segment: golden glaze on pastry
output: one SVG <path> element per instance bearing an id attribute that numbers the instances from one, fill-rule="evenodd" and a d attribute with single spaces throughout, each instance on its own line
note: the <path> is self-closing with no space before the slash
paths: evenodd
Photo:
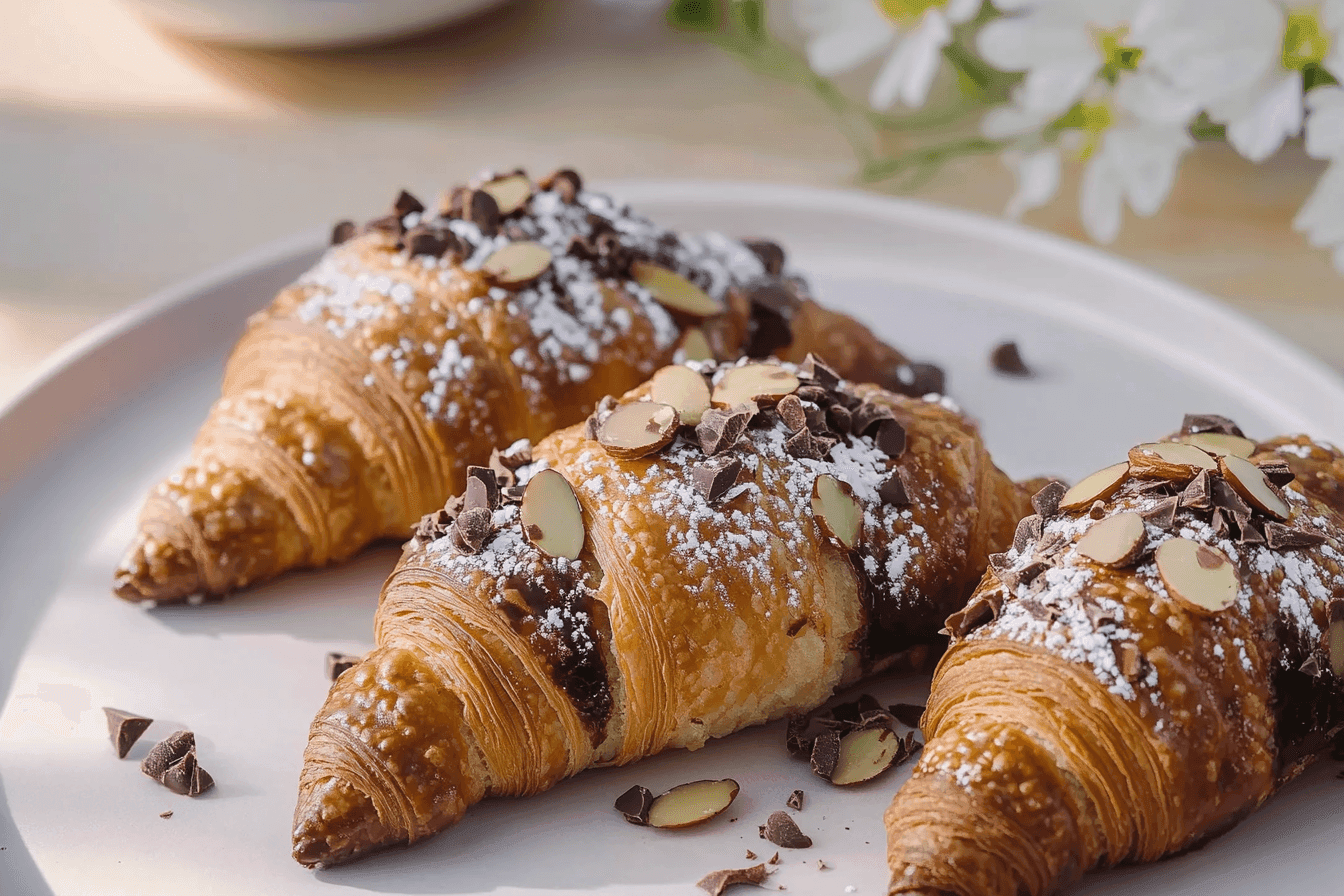
<path id="1" fill-rule="evenodd" d="M 992 463 L 971 422 L 938 401 L 898 397 L 872 386 L 828 388 L 802 375 L 806 427 L 791 432 L 781 412 L 767 407 L 737 436 L 721 439 L 715 426 L 741 409 L 707 414 L 701 430 L 641 459 L 618 459 L 595 440 L 608 414 L 543 439 L 515 475 L 524 482 L 544 469 L 560 472 L 582 505 L 583 550 L 574 561 L 542 554 L 522 528 L 518 507 L 506 502 L 492 513 L 491 531 L 478 554 L 463 546 L 470 508 L 460 499 L 425 520 L 384 589 L 376 619 L 377 649 L 337 680 L 310 733 L 295 818 L 294 855 L 302 864 L 336 864 L 389 845 L 414 841 L 458 821 L 467 806 L 485 796 L 532 794 L 588 767 L 624 763 L 670 748 L 698 749 L 708 739 L 820 705 L 835 689 L 881 667 L 906 646 L 936 640 L 942 619 L 967 596 L 991 552 L 1006 545 L 1027 498 Z M 825 474 L 845 483 L 862 510 L 861 534 L 853 551 L 828 536 L 813 510 L 814 485 Z M 741 465 L 729 488 L 714 487 L 696 473 L 720 464 Z M 625 402 L 648 397 L 647 384 L 626 395 Z M 869 435 L 834 430 L 864 426 Z M 900 490 L 884 488 L 896 476 Z"/>

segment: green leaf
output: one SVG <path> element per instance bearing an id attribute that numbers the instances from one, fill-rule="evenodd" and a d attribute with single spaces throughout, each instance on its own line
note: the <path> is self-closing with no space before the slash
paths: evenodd
<path id="1" fill-rule="evenodd" d="M 666 13 L 666 23 L 679 30 L 697 32 L 715 31 L 719 26 L 719 12 L 717 0 L 671 0 Z"/>

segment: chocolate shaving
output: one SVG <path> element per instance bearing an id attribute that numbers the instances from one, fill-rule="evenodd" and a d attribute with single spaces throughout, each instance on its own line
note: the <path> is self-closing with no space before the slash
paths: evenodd
<path id="1" fill-rule="evenodd" d="M 1214 414 L 1185 414 L 1180 433 L 1186 435 L 1202 432 L 1210 432 L 1245 437 L 1241 429 L 1229 418 Z"/>
<path id="2" fill-rule="evenodd" d="M 710 457 L 736 444 L 743 434 L 753 414 L 747 405 L 739 405 L 729 410 L 710 408 L 703 413 L 701 421 L 694 429 L 703 452 Z"/>
<path id="3" fill-rule="evenodd" d="M 1265 543 L 1270 549 L 1283 551 L 1300 549 L 1313 547 L 1325 543 L 1327 539 L 1323 535 L 1313 532 L 1289 527 L 1276 522 L 1266 522 L 1264 526 Z"/>
<path id="4" fill-rule="evenodd" d="M 852 414 L 852 431 L 858 435 L 866 435 L 881 422 L 885 420 L 895 420 L 895 414 L 890 407 L 878 402 L 864 401 Z"/>
<path id="5" fill-rule="evenodd" d="M 839 386 L 841 379 L 836 372 L 813 354 L 809 352 L 798 369 L 800 377 L 810 380 L 825 389 L 834 390 Z"/>
<path id="6" fill-rule="evenodd" d="M 334 246 L 342 244 L 353 238 L 357 234 L 357 229 L 354 223 L 349 220 L 344 220 L 335 224 L 331 232 L 330 240 L 330 244 Z"/>
<path id="7" fill-rule="evenodd" d="M 632 824 L 644 826 L 648 824 L 649 813 L 654 801 L 654 795 L 646 788 L 641 785 L 634 785 L 618 797 L 614 804 L 614 808 L 623 814 L 626 820 Z"/>
<path id="8" fill-rule="evenodd" d="M 403 189 L 395 199 L 392 208 L 394 213 L 399 217 L 404 217 L 409 214 L 414 213 L 423 213 L 426 207 L 418 198 Z"/>
<path id="9" fill-rule="evenodd" d="M 1056 480 L 1050 482 L 1037 492 L 1031 499 L 1032 505 L 1037 514 L 1044 518 L 1049 518 L 1058 514 L 1060 502 L 1067 489 L 1063 482 Z"/>
<path id="10" fill-rule="evenodd" d="M 188 730 L 180 730 L 156 744 L 141 762 L 140 768 L 143 773 L 156 780 L 160 780 L 168 768 L 180 760 L 195 748 L 194 733 Z"/>
<path id="11" fill-rule="evenodd" d="M 803 810 L 804 791 L 800 790 L 793 790 L 786 802 L 787 807 L 796 810 Z"/>
<path id="12" fill-rule="evenodd" d="M 976 596 L 962 609 L 947 617 L 944 628 L 955 638 L 962 638 L 970 632 L 992 621 L 997 618 L 1005 598 L 1002 592 L 995 590 Z"/>
<path id="13" fill-rule="evenodd" d="M 1201 470 L 1185 487 L 1178 499 L 1179 506 L 1205 512 L 1213 507 L 1213 496 L 1211 476 L 1209 470 Z"/>
<path id="14" fill-rule="evenodd" d="M 405 229 L 401 217 L 397 215 L 387 215 L 368 221 L 364 226 L 364 232 L 377 232 L 400 238 Z"/>
<path id="15" fill-rule="evenodd" d="M 738 475 L 742 468 L 741 460 L 736 456 L 711 458 L 697 464 L 691 468 L 692 483 L 708 502 L 713 503 L 736 484 Z"/>
<path id="16" fill-rule="evenodd" d="M 780 245 L 770 240 L 762 239 L 749 239 L 742 242 L 761 262 L 769 276 L 776 277 L 781 276 L 785 262 L 785 253 Z"/>
<path id="17" fill-rule="evenodd" d="M 777 404 L 775 410 L 790 432 L 797 432 L 807 427 L 807 417 L 801 401 L 795 393 L 783 397 Z"/>
<path id="18" fill-rule="evenodd" d="M 1017 526 L 1014 536 L 1013 548 L 1020 553 L 1024 552 L 1029 544 L 1040 539 L 1043 533 L 1044 520 L 1040 514 L 1032 514 L 1022 519 Z"/>
<path id="19" fill-rule="evenodd" d="M 760 827 L 760 836 L 778 846 L 797 849 L 812 847 L 812 839 L 801 832 L 795 821 L 787 812 L 781 810 L 773 813 L 769 816 L 765 824 Z"/>
<path id="20" fill-rule="evenodd" d="M 802 429 L 789 437 L 784 443 L 784 450 L 792 456 L 804 459 L 820 460 L 824 455 L 821 445 L 808 429 Z"/>
<path id="21" fill-rule="evenodd" d="M 1151 508 L 1140 513 L 1144 520 L 1163 529 L 1171 529 L 1174 525 L 1180 499 L 1176 497 L 1167 497 Z"/>
<path id="22" fill-rule="evenodd" d="M 455 533 L 455 544 L 465 552 L 472 554 L 479 553 L 493 533 L 492 514 L 488 508 L 478 506 L 463 511 L 458 517 L 451 531 Z"/>
<path id="23" fill-rule="evenodd" d="M 813 741 L 810 757 L 811 766 L 814 773 L 828 780 L 833 773 L 839 758 L 840 736 L 834 731 L 824 731 Z"/>
<path id="24" fill-rule="evenodd" d="M 1053 565 L 1035 557 L 1022 568 L 1014 571 L 1010 574 L 1013 581 L 1004 580 L 1004 584 L 1013 591 L 1020 584 L 1029 584 L 1042 573 Z"/>
<path id="25" fill-rule="evenodd" d="M 743 869 L 728 869 L 711 872 L 704 877 L 697 883 L 697 887 L 701 888 L 712 896 L 721 896 L 730 887 L 737 884 L 760 885 L 766 880 L 767 872 L 764 864 L 758 864 L 749 868 Z"/>
<path id="26" fill-rule="evenodd" d="M 326 667 L 328 679 L 334 682 L 346 671 L 358 663 L 362 657 L 336 652 L 329 652 L 326 656 Z"/>
<path id="27" fill-rule="evenodd" d="M 911 502 L 901 471 L 897 469 L 892 469 L 888 476 L 879 488 L 879 496 L 884 504 L 895 507 L 908 506 Z"/>
<path id="28" fill-rule="evenodd" d="M 122 710 L 109 707 L 103 707 L 109 732 L 109 736 L 119 759 L 124 759 L 130 750 L 153 721 L 152 719 Z"/>
<path id="29" fill-rule="evenodd" d="M 483 507 L 492 511 L 499 508 L 501 501 L 500 487 L 495 471 L 489 467 L 467 466 L 467 484 L 464 506 L 468 509 Z"/>
<path id="30" fill-rule="evenodd" d="M 1022 358 L 1017 344 L 1013 341 L 1006 341 L 996 346 L 991 352 L 990 361 L 994 371 L 1010 376 L 1025 377 L 1033 376 L 1034 372 L 1026 365 Z"/>
<path id="31" fill-rule="evenodd" d="M 1231 484 L 1220 476 L 1210 478 L 1213 506 L 1234 515 L 1240 515 L 1251 516 L 1251 508 Z"/>
<path id="32" fill-rule="evenodd" d="M 573 204 L 582 188 L 582 180 L 579 174 L 571 169 L 557 169 L 539 180 L 538 187 L 544 191 L 557 193 L 565 204 Z"/>
<path id="33" fill-rule="evenodd" d="M 1286 486 L 1296 478 L 1287 462 L 1281 461 L 1267 461 L 1258 465 L 1260 470 L 1272 485 L 1279 487 Z"/>

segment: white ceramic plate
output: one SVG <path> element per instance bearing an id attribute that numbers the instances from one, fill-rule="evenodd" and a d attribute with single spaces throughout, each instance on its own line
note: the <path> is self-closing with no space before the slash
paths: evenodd
<path id="1" fill-rule="evenodd" d="M 324 654 L 367 649 L 377 589 L 398 555 L 394 547 L 369 551 L 351 566 L 291 576 L 220 604 L 144 611 L 111 598 L 109 579 L 145 490 L 186 455 L 190 438 L 217 390 L 221 362 L 248 314 L 309 263 L 321 242 L 305 236 L 166 293 L 90 335 L 55 359 L 35 385 L 0 411 L 0 689 L 0 891 L 6 894 L 509 893 L 685 893 L 708 870 L 744 866 L 746 849 L 772 853 L 755 829 L 797 787 L 809 795 L 798 822 L 817 842 L 811 850 L 788 852 L 770 884 L 795 893 L 885 893 L 882 812 L 906 770 L 852 790 L 832 789 L 785 755 L 780 725 L 748 731 L 694 753 L 667 754 L 627 768 L 586 773 L 539 797 L 480 804 L 455 831 L 345 868 L 311 874 L 290 860 L 288 830 L 307 725 L 325 695 Z M 1229 414 L 1256 436 L 1298 429 L 1344 441 L 1344 383 L 1300 353 L 1212 302 L 1095 252 L 1009 225 L 926 206 L 846 193 L 760 186 L 683 184 L 626 184 L 617 190 L 651 216 L 676 225 L 778 237 L 827 302 L 859 314 L 906 351 L 947 365 L 953 393 L 976 416 L 1001 464 L 1015 476 L 1051 472 L 1075 477 L 1114 461 L 1128 445 L 1168 433 L 1188 410 Z M 1197 853 L 1158 864 L 1094 875 L 1076 894 L 1260 894 L 1271 888 L 1338 893 L 1338 844 L 1344 837 L 1344 790 L 1326 761 L 1236 830 Z M 629 826 L 610 808 L 613 798 L 635 782 L 659 790 L 688 779 L 735 776 L 743 792 L 730 812 L 704 827 L 673 834 Z M 199 799 L 177 797 L 139 774 L 136 765 L 151 743 L 178 727 L 192 727 L 218 787 Z M 106 739 L 103 704 L 159 718 L 126 762 L 116 760 Z M 1015 381 L 990 372 L 986 354 L 1001 338 L 1016 338 L 1040 378 Z M 873 688 L 884 699 L 920 699 L 920 681 L 896 681 Z"/>

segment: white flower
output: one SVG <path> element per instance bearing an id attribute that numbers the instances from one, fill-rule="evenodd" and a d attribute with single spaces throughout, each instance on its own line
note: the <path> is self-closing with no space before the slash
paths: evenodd
<path id="1" fill-rule="evenodd" d="M 1181 157 L 1194 144 L 1185 128 L 1166 124 L 1137 122 L 1108 130 L 1085 170 L 1081 188 L 1080 207 L 1084 226 L 1093 239 L 1103 243 L 1111 242 L 1118 236 L 1121 220 L 1122 200 L 1126 200 L 1136 213 L 1146 217 L 1155 214 L 1170 192 Z"/>
<path id="2" fill-rule="evenodd" d="M 898 100 L 910 107 L 923 106 L 941 61 L 943 48 L 952 40 L 952 26 L 970 20 L 979 10 L 983 0 L 887 0 L 880 5 L 874 0 L 793 0 L 792 9 L 795 21 L 809 35 L 805 48 L 810 68 L 821 76 L 832 76 L 851 69 L 882 53 L 889 53 L 869 89 L 868 104 L 877 109 L 890 109 Z"/>
<path id="3" fill-rule="evenodd" d="M 1333 249 L 1332 260 L 1337 269 L 1344 273 L 1344 159 L 1337 158 L 1327 169 L 1318 182 L 1315 189 L 1294 220 L 1294 228 L 1306 234 L 1310 244 L 1317 247 Z"/>
<path id="4" fill-rule="evenodd" d="M 1306 95 L 1306 103 L 1309 113 L 1305 129 L 1305 146 L 1308 156 L 1319 159 L 1344 158 L 1344 89 L 1338 86 L 1316 87 Z"/>
<path id="5" fill-rule="evenodd" d="M 1060 183 L 1062 163 L 1060 152 L 1051 147 L 1032 152 L 1010 149 L 1002 154 L 1002 162 L 1013 171 L 1018 186 L 1015 193 L 1006 206 L 1005 215 L 1018 219 L 1025 211 L 1043 206 L 1049 202 L 1057 191 Z"/>

